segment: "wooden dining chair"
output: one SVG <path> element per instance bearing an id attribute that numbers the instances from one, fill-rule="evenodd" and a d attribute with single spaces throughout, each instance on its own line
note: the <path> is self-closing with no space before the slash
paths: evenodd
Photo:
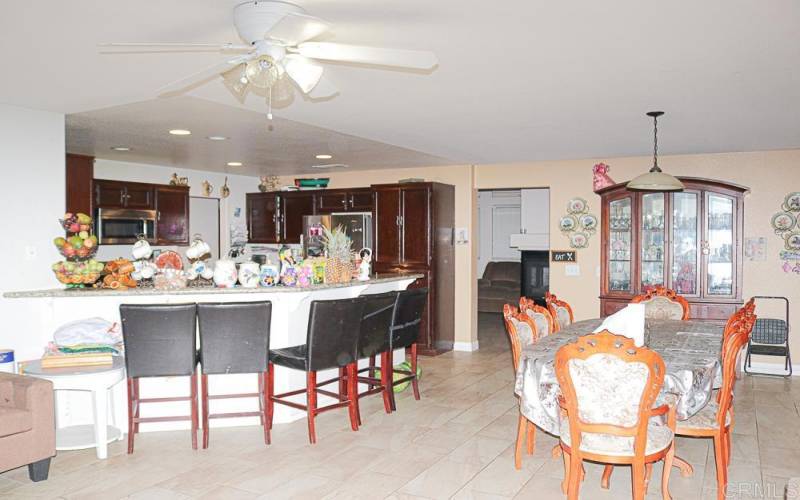
<path id="1" fill-rule="evenodd" d="M 674 435 L 676 415 L 674 403 L 653 406 L 662 387 L 665 374 L 665 362 L 655 351 L 636 347 L 632 339 L 615 335 L 605 330 L 597 334 L 586 335 L 558 349 L 555 359 L 555 371 L 562 395 L 559 400 L 562 409 L 560 443 L 564 457 L 565 477 L 562 488 L 570 500 L 578 499 L 583 461 L 588 460 L 607 464 L 602 480 L 605 488 L 613 465 L 632 465 L 632 491 L 634 500 L 644 499 L 653 463 L 664 460 L 661 490 L 663 499 L 669 499 L 668 482 L 674 456 Z M 667 415 L 667 426 L 653 418 Z"/>
<path id="2" fill-rule="evenodd" d="M 505 304 L 503 310 L 503 317 L 506 331 L 510 341 L 514 373 L 518 373 L 519 361 L 523 346 L 532 344 L 537 341 L 536 332 L 536 327 L 532 319 L 525 314 L 520 312 L 514 305 Z M 518 429 L 515 447 L 515 469 L 521 469 L 523 445 L 526 445 L 527 452 L 530 456 L 535 451 L 535 425 L 520 412 L 518 422 Z"/>
<path id="3" fill-rule="evenodd" d="M 688 320 L 690 316 L 690 308 L 687 301 L 675 291 L 659 285 L 645 293 L 634 297 L 630 303 L 645 303 L 645 315 L 647 319 L 661 319 Z"/>
<path id="4" fill-rule="evenodd" d="M 754 310 L 755 312 L 755 303 L 754 298 L 751 298 L 727 320 L 726 324 L 723 331 L 723 338 L 727 338 L 731 334 L 736 331 L 740 323 L 744 321 L 748 321 L 754 324 L 755 320 Z"/>
<path id="5" fill-rule="evenodd" d="M 545 299 L 548 310 L 549 310 L 554 321 L 554 332 L 557 332 L 573 323 L 574 319 L 573 311 L 570 305 L 566 302 L 558 299 L 556 295 L 546 291 L 545 295 Z"/>
<path id="6" fill-rule="evenodd" d="M 735 373 L 735 367 L 741 351 L 748 341 L 753 326 L 746 320 L 738 323 L 734 331 L 723 341 L 722 354 L 722 386 L 718 393 L 715 401 L 710 402 L 696 414 L 687 420 L 677 423 L 676 434 L 680 436 L 712 438 L 714 445 L 714 453 L 716 468 L 717 490 L 717 498 L 721 500 L 726 498 L 727 478 L 727 472 L 731 454 L 731 436 L 734 424 L 733 405 L 733 395 L 736 378 Z"/>
<path id="7" fill-rule="evenodd" d="M 554 320 L 548 309 L 537 304 L 532 299 L 522 296 L 519 301 L 519 308 L 520 312 L 525 314 L 532 319 L 536 329 L 536 334 L 537 340 L 554 333 Z"/>

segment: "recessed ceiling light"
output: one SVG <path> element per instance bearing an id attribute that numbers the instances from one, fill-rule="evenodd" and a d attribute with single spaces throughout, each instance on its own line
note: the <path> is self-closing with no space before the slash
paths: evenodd
<path id="1" fill-rule="evenodd" d="M 170 134 L 175 135 L 183 136 L 184 135 L 190 135 L 191 131 L 183 129 L 173 129 L 169 131 Z"/>
<path id="2" fill-rule="evenodd" d="M 316 155 L 317 160 L 318 159 L 331 159 L 332 157 L 332 155 L 328 154 L 320 154 Z"/>
<path id="3" fill-rule="evenodd" d="M 223 141 L 228 139 L 228 137 L 224 136 L 219 136 L 215 135 L 213 136 L 208 136 L 207 139 L 214 141 Z"/>
<path id="4" fill-rule="evenodd" d="M 240 162 L 229 162 L 228 161 L 227 166 L 235 167 L 242 166 L 242 163 Z"/>
<path id="5" fill-rule="evenodd" d="M 114 146 L 116 147 L 111 147 L 112 150 L 117 151 L 124 152 L 131 151 L 132 148 L 125 146 Z"/>
<path id="6" fill-rule="evenodd" d="M 316 165 L 312 165 L 311 168 L 319 169 L 340 168 L 347 168 L 350 166 L 346 164 L 336 163 L 338 164 L 328 164 Z"/>

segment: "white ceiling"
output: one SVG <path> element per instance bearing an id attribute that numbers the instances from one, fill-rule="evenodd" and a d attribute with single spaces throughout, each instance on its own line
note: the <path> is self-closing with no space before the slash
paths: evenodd
<path id="1" fill-rule="evenodd" d="M 319 127 L 359 138 L 405 148 L 412 164 L 416 152 L 457 162 L 477 163 L 647 154 L 651 147 L 651 125 L 643 112 L 654 108 L 668 111 L 660 123 L 660 149 L 665 154 L 800 148 L 800 3 L 795 0 L 727 0 L 648 2 L 637 0 L 557 2 L 541 0 L 494 2 L 467 0 L 298 0 L 309 13 L 334 22 L 334 41 L 400 48 L 433 50 L 439 56 L 440 67 L 428 74 L 328 64 L 326 73 L 342 92 L 334 98 L 320 103 L 298 98 L 275 116 L 299 123 L 289 126 L 301 150 L 291 152 L 295 169 L 307 165 L 308 147 L 320 147 Z M 73 114 L 155 99 L 155 89 L 225 57 L 214 53 L 97 54 L 96 43 L 112 41 L 192 41 L 237 42 L 231 11 L 237 0 L 80 0 L 5 0 L 0 18 L 0 55 L 4 68 L 0 84 L 0 102 Z M 120 120 L 144 120 L 142 105 L 176 111 L 178 105 L 189 116 L 206 112 L 203 99 L 238 108 L 239 104 L 219 82 L 211 82 L 190 92 L 199 99 L 144 104 L 106 111 Z M 252 158 L 265 150 L 257 133 L 237 145 Z M 263 99 L 251 97 L 244 107 L 264 113 Z M 230 128 L 236 131 L 252 118 L 250 113 L 240 113 Z M 152 142 L 164 141 L 158 129 Z M 195 158 L 203 152 L 190 152 L 188 158 Z M 145 121 L 138 130 L 148 133 Z"/>

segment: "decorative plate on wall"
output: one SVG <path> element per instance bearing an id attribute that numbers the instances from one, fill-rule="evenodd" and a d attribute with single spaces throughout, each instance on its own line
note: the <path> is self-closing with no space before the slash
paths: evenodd
<path id="1" fill-rule="evenodd" d="M 579 215 L 579 222 L 582 229 L 586 231 L 593 232 L 596 230 L 598 223 L 597 217 L 591 214 L 587 214 Z"/>
<path id="2" fill-rule="evenodd" d="M 565 215 L 560 218 L 559 225 L 561 231 L 567 233 L 575 230 L 578 226 L 578 222 L 574 216 L 570 215 Z"/>
<path id="3" fill-rule="evenodd" d="M 580 214 L 586 212 L 588 206 L 588 202 L 581 198 L 577 197 L 572 199 L 568 202 L 568 206 L 567 211 L 571 214 Z"/>
<path id="4" fill-rule="evenodd" d="M 800 231 L 796 231 L 786 235 L 785 240 L 785 249 L 792 251 L 800 251 Z"/>
<path id="5" fill-rule="evenodd" d="M 782 208 L 787 211 L 796 212 L 800 212 L 800 192 L 790 192 L 786 197 Z"/>
<path id="6" fill-rule="evenodd" d="M 775 232 L 779 234 L 790 230 L 796 225 L 797 219 L 792 213 L 786 212 L 779 212 L 773 215 L 771 222 Z"/>
<path id="7" fill-rule="evenodd" d="M 589 238 L 587 234 L 581 232 L 577 232 L 570 235 L 570 246 L 573 248 L 578 249 L 587 248 Z"/>

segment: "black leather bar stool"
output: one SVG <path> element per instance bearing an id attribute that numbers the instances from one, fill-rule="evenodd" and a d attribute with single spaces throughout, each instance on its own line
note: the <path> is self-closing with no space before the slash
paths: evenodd
<path id="1" fill-rule="evenodd" d="M 128 454 L 132 454 L 134 447 L 134 435 L 138 432 L 140 423 L 191 420 L 192 449 L 197 449 L 197 436 L 198 420 L 196 368 L 197 364 L 196 339 L 196 304 L 158 305 L 136 305 L 126 304 L 120 305 L 128 389 Z M 190 379 L 190 396 L 141 399 L 138 379 L 144 377 L 174 377 L 187 375 Z M 189 401 L 191 416 L 140 417 L 140 404 L 171 402 L 176 401 Z"/>
<path id="2" fill-rule="evenodd" d="M 270 417 L 272 406 L 271 400 L 273 383 L 269 370 L 268 356 L 272 305 L 268 300 L 257 302 L 213 303 L 200 303 L 197 307 L 200 337 L 201 399 L 203 425 L 203 448 L 208 448 L 209 432 L 209 420 L 213 418 L 224 418 L 258 416 L 263 427 L 265 445 L 270 443 Z M 254 373 L 258 374 L 258 392 L 252 393 L 209 395 L 208 388 L 208 375 Z M 219 413 L 210 413 L 209 400 L 230 399 L 236 398 L 258 398 L 259 411 Z"/>
<path id="3" fill-rule="evenodd" d="M 412 386 L 415 399 L 420 400 L 417 372 L 418 355 L 417 350 L 417 340 L 427 301 L 428 288 L 415 288 L 399 292 L 392 326 L 392 340 L 389 352 L 389 366 L 392 366 L 392 387 L 399 384 L 410 381 Z M 394 369 L 393 350 L 405 347 L 410 358 L 411 370 Z M 396 409 L 394 393 L 392 389 L 389 393 L 391 400 L 392 410 Z M 394 380 L 394 373 L 399 373 L 405 376 Z"/>
<path id="4" fill-rule="evenodd" d="M 306 344 L 269 350 L 269 359 L 273 364 L 292 369 L 305 371 L 307 375 L 306 388 L 275 395 L 271 399 L 276 403 L 307 411 L 309 439 L 312 444 L 316 442 L 315 423 L 316 414 L 336 408 L 348 406 L 351 426 L 354 431 L 358 430 L 357 415 L 357 376 L 356 369 L 358 337 L 364 302 L 356 297 L 352 299 L 326 300 L 312 301 L 310 305 Z M 323 382 L 317 382 L 317 370 L 346 368 L 349 385 L 346 398 L 335 392 L 318 389 L 320 387 L 340 380 L 339 376 Z M 317 393 L 337 398 L 338 402 L 324 407 L 317 407 Z M 306 392 L 307 404 L 304 405 L 285 399 Z"/>
<path id="5" fill-rule="evenodd" d="M 391 413 L 391 371 L 384 368 L 391 365 L 389 354 L 391 350 L 391 329 L 394 315 L 398 292 L 366 295 L 360 297 L 364 304 L 360 326 L 358 346 L 358 359 L 369 359 L 369 366 L 356 370 L 359 374 L 367 372 L 366 376 L 358 376 L 357 381 L 368 385 L 367 390 L 359 393 L 358 398 L 365 396 L 379 393 L 383 395 L 384 405 L 386 413 Z M 340 394 L 345 394 L 347 386 L 346 374 L 340 368 Z M 379 354 L 381 361 L 381 373 L 380 378 L 375 377 L 375 359 Z M 361 415 L 358 411 L 358 422 L 361 426 Z"/>

